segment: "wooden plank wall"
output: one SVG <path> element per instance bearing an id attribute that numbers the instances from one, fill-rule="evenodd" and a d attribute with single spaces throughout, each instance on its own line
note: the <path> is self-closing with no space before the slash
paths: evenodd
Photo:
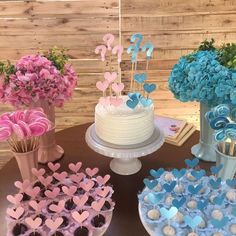
<path id="1" fill-rule="evenodd" d="M 79 74 L 79 86 L 76 90 L 73 99 L 65 105 L 64 109 L 57 109 L 57 128 L 61 129 L 93 120 L 93 114 L 94 107 L 100 94 L 95 90 L 95 82 L 101 78 L 104 71 L 104 63 L 100 62 L 94 52 L 95 46 L 102 42 L 102 37 L 105 33 L 110 32 L 117 36 L 121 33 L 121 40 L 127 49 L 129 43 L 129 38 L 134 33 L 139 32 L 144 35 L 144 41 L 152 41 L 156 48 L 149 67 L 149 81 L 156 82 L 159 86 L 153 97 L 155 101 L 157 114 L 173 116 L 187 119 L 198 126 L 198 103 L 179 103 L 168 90 L 167 80 L 172 67 L 179 57 L 192 51 L 203 39 L 214 37 L 218 43 L 236 41 L 236 0 L 193 0 L 189 1 L 181 0 L 100 0 L 93 1 L 85 0 L 43 0 L 25 1 L 21 0 L 11 1 L 1 0 L 0 5 L 0 59 L 6 59 L 15 60 L 28 53 L 35 53 L 39 51 L 44 51 L 55 45 L 69 48 L 69 54 L 74 59 L 70 60 Z M 124 81 L 128 81 L 131 66 L 127 54 L 122 64 L 122 75 Z M 10 110 L 10 106 L 0 105 L 1 112 Z M 140 62 L 138 68 L 141 69 L 145 68 L 145 63 Z M 5 154 L 6 147 L 0 146 L 1 152 Z"/>

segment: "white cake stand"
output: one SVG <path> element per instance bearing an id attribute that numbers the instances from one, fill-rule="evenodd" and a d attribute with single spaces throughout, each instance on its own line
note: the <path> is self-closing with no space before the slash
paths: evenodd
<path id="1" fill-rule="evenodd" d="M 95 130 L 95 124 L 93 124 L 87 129 L 85 138 L 88 146 L 96 152 L 105 156 L 113 158 L 113 159 L 110 163 L 110 167 L 112 171 L 118 174 L 123 175 L 130 175 L 135 173 L 140 170 L 142 165 L 138 158 L 152 153 L 159 149 L 164 143 L 164 135 L 162 131 L 157 127 L 155 129 L 153 135 L 149 139 L 144 142 L 138 144 L 132 145 L 115 145 L 104 141 L 97 136 Z"/>

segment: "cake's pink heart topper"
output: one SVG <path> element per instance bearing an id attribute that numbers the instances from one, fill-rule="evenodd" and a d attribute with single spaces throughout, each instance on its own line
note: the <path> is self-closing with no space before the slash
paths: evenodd
<path id="1" fill-rule="evenodd" d="M 70 179 L 74 182 L 78 184 L 82 181 L 81 180 L 85 177 L 85 174 L 83 173 L 80 173 L 76 174 L 70 175 Z"/>
<path id="2" fill-rule="evenodd" d="M 81 224 L 83 222 L 89 217 L 89 212 L 88 211 L 84 211 L 80 214 L 79 212 L 75 211 L 73 213 L 72 211 L 72 216 L 74 219 L 75 220 L 79 223 Z"/>
<path id="3" fill-rule="evenodd" d="M 49 162 L 48 165 L 49 169 L 54 172 L 55 172 L 60 168 L 60 164 L 59 163 L 55 163 L 55 164 L 51 162 Z"/>
<path id="4" fill-rule="evenodd" d="M 46 219 L 45 223 L 48 228 L 52 230 L 56 230 L 60 227 L 63 222 L 63 218 L 61 217 L 59 217 L 54 220 L 50 219 Z"/>
<path id="5" fill-rule="evenodd" d="M 38 202 L 34 200 L 33 200 L 29 202 L 29 205 L 37 212 L 41 212 L 44 207 L 45 209 L 47 201 L 46 200 L 42 200 Z"/>
<path id="6" fill-rule="evenodd" d="M 99 100 L 99 104 L 103 105 L 104 106 L 109 106 L 110 104 L 110 97 L 100 97 Z"/>
<path id="7" fill-rule="evenodd" d="M 105 80 L 110 84 L 111 83 L 116 80 L 117 76 L 117 73 L 115 72 L 109 73 L 111 72 L 105 72 L 104 75 Z"/>
<path id="8" fill-rule="evenodd" d="M 40 178 L 38 178 L 41 183 L 46 187 L 51 183 L 53 179 L 52 176 L 49 176 L 45 178 L 46 177 L 40 176 L 38 177 Z"/>
<path id="9" fill-rule="evenodd" d="M 30 218 L 32 217 L 29 217 L 25 218 L 25 221 L 27 225 L 31 228 L 35 230 L 36 229 L 42 224 L 42 219 L 39 217 L 38 217 L 34 219 Z"/>
<path id="10" fill-rule="evenodd" d="M 44 193 L 48 198 L 52 199 L 57 197 L 60 192 L 60 188 L 56 187 L 52 190 L 46 190 Z"/>
<path id="11" fill-rule="evenodd" d="M 77 164 L 71 163 L 70 163 L 68 167 L 69 167 L 69 169 L 75 173 L 77 173 L 80 169 L 82 165 L 82 163 L 80 162 L 75 163 Z"/>
<path id="12" fill-rule="evenodd" d="M 106 81 L 101 82 L 103 81 L 98 81 L 96 84 L 96 86 L 100 91 L 105 92 L 106 88 L 107 89 L 109 85 L 108 81 L 104 80 Z"/>
<path id="13" fill-rule="evenodd" d="M 115 106 L 116 107 L 117 107 L 123 104 L 123 99 L 119 97 L 111 97 L 110 100 L 111 105 Z"/>
<path id="14" fill-rule="evenodd" d="M 97 201 L 93 201 L 91 205 L 94 210 L 98 212 L 100 212 L 105 203 L 106 199 L 102 198 L 101 199 Z"/>
<path id="15" fill-rule="evenodd" d="M 77 190 L 77 187 L 76 186 L 72 186 L 66 187 L 68 186 L 63 186 L 62 189 L 65 194 L 69 196 L 73 196 Z"/>
<path id="16" fill-rule="evenodd" d="M 17 181 L 14 183 L 15 185 L 21 192 L 25 192 L 25 191 L 31 184 L 29 180 L 24 180 L 23 182 Z"/>
<path id="17" fill-rule="evenodd" d="M 65 181 L 65 179 L 68 175 L 68 173 L 64 171 L 65 172 L 57 173 L 58 172 L 53 173 L 53 177 L 57 179 L 58 181 L 62 182 L 64 179 Z"/>
<path id="18" fill-rule="evenodd" d="M 76 196 L 73 197 L 73 201 L 78 207 L 82 208 L 84 206 L 88 199 L 88 197 L 85 193 L 84 195 L 80 196 L 82 197 Z"/>
<path id="19" fill-rule="evenodd" d="M 11 203 L 15 205 L 19 205 L 22 199 L 23 199 L 23 195 L 21 194 L 16 194 L 13 196 L 14 195 L 9 195 L 7 196 L 7 200 Z"/>
<path id="20" fill-rule="evenodd" d="M 24 212 L 24 208 L 20 206 L 21 207 L 13 208 L 7 208 L 7 214 L 11 217 L 17 220 L 22 216 Z"/>
<path id="21" fill-rule="evenodd" d="M 87 179 L 85 180 L 84 181 L 80 183 L 80 187 L 82 188 L 87 192 L 91 190 L 95 184 L 94 181 Z"/>
<path id="22" fill-rule="evenodd" d="M 57 213 L 61 213 L 63 210 L 65 205 L 65 201 L 64 200 L 60 200 L 57 205 L 55 204 L 51 204 L 49 207 L 50 210 Z"/>
<path id="23" fill-rule="evenodd" d="M 92 177 L 98 173 L 99 169 L 97 168 L 92 168 L 94 169 L 88 168 L 86 168 L 85 172 L 86 172 L 88 176 Z"/>
<path id="24" fill-rule="evenodd" d="M 122 83 L 113 83 L 112 86 L 112 90 L 116 93 L 120 93 L 124 88 L 124 84 Z"/>
<path id="25" fill-rule="evenodd" d="M 104 188 L 99 188 L 95 189 L 95 192 L 100 196 L 104 198 L 107 197 L 107 196 L 110 192 L 110 187 L 102 187 Z"/>
<path id="26" fill-rule="evenodd" d="M 33 168 L 32 167 L 32 171 L 33 175 L 37 177 L 38 179 L 39 176 L 43 176 L 45 173 L 45 169 L 42 168 L 38 170 L 39 169 Z"/>
<path id="27" fill-rule="evenodd" d="M 27 191 L 25 191 L 27 195 L 28 195 L 33 199 L 35 199 L 38 195 L 40 191 L 40 188 L 37 186 L 33 188 L 30 187 L 25 190 Z"/>
<path id="28" fill-rule="evenodd" d="M 110 175 L 105 175 L 104 177 L 100 176 L 97 176 L 96 179 L 98 184 L 100 185 L 104 185 L 109 181 L 110 177 Z"/>

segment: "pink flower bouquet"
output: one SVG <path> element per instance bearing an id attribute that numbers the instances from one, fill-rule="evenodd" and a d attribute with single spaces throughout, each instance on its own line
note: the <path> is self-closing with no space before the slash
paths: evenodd
<path id="1" fill-rule="evenodd" d="M 18 153 L 24 153 L 32 151 L 38 147 L 39 137 L 51 130 L 52 126 L 51 122 L 50 122 L 41 108 L 26 110 L 20 110 L 13 112 L 9 113 L 5 113 L 0 116 L 0 141 L 7 140 L 13 152 Z"/>
<path id="2" fill-rule="evenodd" d="M 70 98 L 77 83 L 77 76 L 75 72 L 67 62 L 67 58 L 64 54 L 64 51 L 60 52 L 57 48 L 53 48 L 48 55 L 31 55 L 23 56 L 15 65 L 0 63 L 0 101 L 11 104 L 16 107 L 25 106 L 30 106 L 31 104 L 41 100 L 47 101 L 49 105 L 53 105 L 58 107 L 62 107 L 65 101 Z"/>

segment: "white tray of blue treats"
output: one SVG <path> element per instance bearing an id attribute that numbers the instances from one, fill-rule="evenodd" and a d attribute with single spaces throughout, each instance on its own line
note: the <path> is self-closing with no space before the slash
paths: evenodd
<path id="1" fill-rule="evenodd" d="M 223 181 L 216 176 L 223 166 L 211 166 L 211 176 L 206 176 L 206 171 L 198 167 L 199 160 L 196 158 L 192 160 L 188 159 L 185 160 L 187 167 L 179 170 L 174 168 L 172 171 L 167 171 L 162 168 L 150 170 L 150 177 L 144 179 L 145 189 L 138 195 L 139 203 L 139 213 L 141 221 L 147 232 L 152 236 L 231 236 L 236 235 L 236 179 Z"/>

